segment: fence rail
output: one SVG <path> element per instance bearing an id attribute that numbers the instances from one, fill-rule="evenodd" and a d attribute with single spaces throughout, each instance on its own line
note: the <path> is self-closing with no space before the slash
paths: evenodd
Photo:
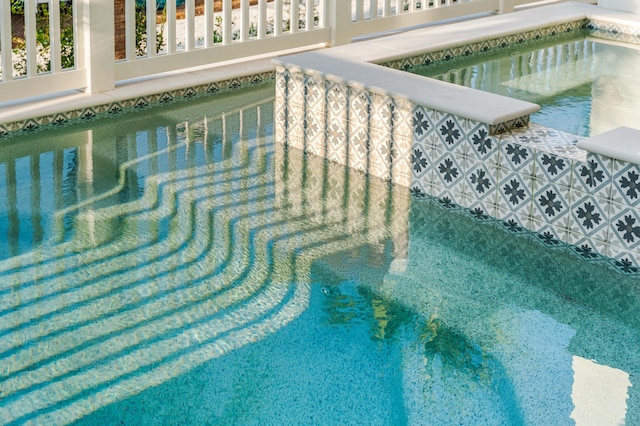
<path id="1" fill-rule="evenodd" d="M 509 12 L 519 5 L 540 2 L 539 0 L 170 0 L 24 0 L 20 2 L 4 0 L 0 3 L 0 102 L 13 101 L 29 97 L 77 89 L 96 94 L 113 89 L 117 81 L 171 71 L 315 45 L 336 45 L 350 43 L 354 37 L 484 12 Z"/>

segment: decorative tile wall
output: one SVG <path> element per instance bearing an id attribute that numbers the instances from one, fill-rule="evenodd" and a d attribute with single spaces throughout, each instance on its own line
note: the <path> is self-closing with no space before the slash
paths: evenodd
<path id="1" fill-rule="evenodd" d="M 512 233 L 523 235 L 551 248 L 567 251 L 588 261 L 601 263 L 625 274 L 640 274 L 640 166 L 588 153 L 576 147 L 579 137 L 528 123 L 528 116 L 493 126 L 405 101 L 380 92 L 347 85 L 343 82 L 280 67 L 276 73 L 277 98 L 276 103 L 277 124 L 276 141 L 328 159 L 361 172 L 389 180 L 395 184 L 409 187 L 415 199 L 435 199 L 445 208 L 461 210 L 481 222 L 490 222 Z"/>
<path id="2" fill-rule="evenodd" d="M 33 118 L 27 120 L 9 123 L 0 123 L 0 140 L 24 132 L 30 132 L 45 130 L 51 126 L 60 127 L 83 121 L 115 115 L 127 110 L 136 109 L 142 109 L 178 101 L 191 99 L 197 96 L 203 96 L 234 89 L 245 86 L 273 80 L 275 73 L 270 71 L 201 85 L 124 100 L 82 109 Z"/>

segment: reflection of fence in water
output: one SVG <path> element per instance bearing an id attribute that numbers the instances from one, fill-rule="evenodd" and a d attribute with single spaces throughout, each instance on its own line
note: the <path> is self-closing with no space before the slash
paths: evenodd
<path id="1" fill-rule="evenodd" d="M 3 371 L 1 416 L 5 421 L 67 423 L 87 413 L 175 377 L 202 363 L 260 339 L 285 325 L 304 310 L 308 301 L 308 272 L 313 259 L 366 244 L 378 245 L 392 237 L 397 257 L 405 258 L 408 202 L 406 191 L 390 188 L 386 182 L 365 179 L 362 175 L 259 139 L 250 139 L 242 128 L 240 114 L 218 121 L 230 147 L 214 161 L 199 163 L 193 159 L 190 166 L 145 177 L 144 196 L 114 207 L 90 208 L 100 197 L 87 198 L 78 215 L 77 236 L 72 240 L 0 262 L 0 367 Z M 195 147 L 186 143 L 184 151 L 169 151 L 169 155 L 181 154 L 186 165 Z M 257 117 L 272 116 L 258 107 Z M 157 156 L 159 171 L 163 160 Z"/>

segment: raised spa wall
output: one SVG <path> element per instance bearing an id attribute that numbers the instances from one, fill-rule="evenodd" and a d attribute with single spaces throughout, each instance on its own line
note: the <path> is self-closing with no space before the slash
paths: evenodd
<path id="1" fill-rule="evenodd" d="M 495 221 L 510 232 L 531 234 L 542 243 L 552 247 L 563 247 L 585 260 L 602 262 L 626 274 L 640 274 L 640 156 L 631 154 L 630 147 L 638 147 L 640 132 L 630 129 L 621 129 L 576 143 L 579 138 L 529 123 L 529 115 L 539 109 L 537 105 L 461 87 L 361 61 L 347 59 L 319 50 L 276 60 L 276 141 L 409 188 L 416 198 L 434 198 L 445 207 L 463 208 L 478 221 Z"/>

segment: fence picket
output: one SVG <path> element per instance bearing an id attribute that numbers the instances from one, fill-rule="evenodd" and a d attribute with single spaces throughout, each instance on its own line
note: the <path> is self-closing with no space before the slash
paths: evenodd
<path id="1" fill-rule="evenodd" d="M 61 24 L 62 0 L 48 0 L 49 14 L 50 60 L 40 50 L 36 40 L 37 0 L 24 0 L 25 47 L 21 53 L 23 68 L 21 81 L 13 81 L 15 56 L 12 52 L 11 2 L 3 0 L 0 5 L 0 102 L 19 98 L 23 94 L 45 94 L 76 87 L 95 93 L 113 88 L 116 80 L 137 77 L 194 66 L 324 43 L 341 44 L 349 43 L 354 37 L 482 12 L 512 12 L 515 5 L 536 3 L 544 0 L 260 0 L 251 7 L 248 0 L 241 0 L 239 9 L 233 10 L 232 0 L 222 0 L 222 10 L 214 11 L 214 0 L 204 0 L 204 16 L 196 15 L 195 0 L 185 0 L 185 20 L 177 20 L 177 0 L 166 0 L 164 7 L 165 22 L 158 22 L 157 6 L 161 0 L 147 0 L 142 9 L 137 9 L 140 0 L 124 0 L 125 28 L 117 31 L 125 31 L 124 60 L 115 63 L 115 73 L 109 68 L 113 60 L 113 50 L 107 47 L 112 42 L 109 32 L 114 33 L 113 21 L 106 15 L 113 14 L 114 0 L 73 0 L 73 46 L 63 45 Z M 38 66 L 52 69 L 46 79 L 24 91 L 26 80 L 38 77 Z M 64 69 L 62 50 L 72 48 L 74 52 L 73 64 L 75 70 Z M 145 28 L 136 28 L 136 18 L 146 17 Z M 179 52 L 184 55 L 178 62 L 171 56 Z M 87 19 L 85 11 L 91 11 L 91 19 Z M 141 30 L 147 43 L 139 38 Z"/>
<path id="2" fill-rule="evenodd" d="M 11 46 L 12 37 L 11 36 L 11 15 L 10 2 L 5 1 L 0 3 L 0 55 L 1 53 L 0 69 L 1 81 L 4 82 L 11 81 L 13 77 Z"/>

